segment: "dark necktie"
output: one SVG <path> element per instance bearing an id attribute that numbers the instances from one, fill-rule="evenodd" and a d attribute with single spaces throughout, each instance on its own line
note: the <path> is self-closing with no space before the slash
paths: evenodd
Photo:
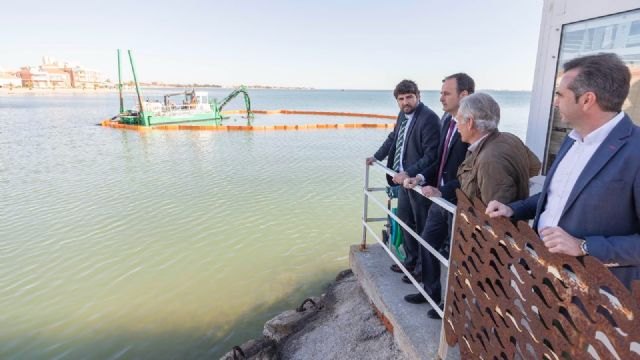
<path id="1" fill-rule="evenodd" d="M 437 180 L 437 186 L 441 185 L 444 167 L 448 156 L 449 149 L 449 145 L 455 131 L 455 121 L 451 118 L 448 129 L 444 144 L 443 145 L 443 152 L 441 157 Z"/>
<path id="2" fill-rule="evenodd" d="M 393 169 L 399 172 L 400 168 L 400 165 L 403 146 L 404 145 L 405 129 L 408 122 L 408 118 L 403 114 L 403 118 L 400 124 L 400 127 L 397 136 L 396 143 L 396 147 L 394 156 Z"/>

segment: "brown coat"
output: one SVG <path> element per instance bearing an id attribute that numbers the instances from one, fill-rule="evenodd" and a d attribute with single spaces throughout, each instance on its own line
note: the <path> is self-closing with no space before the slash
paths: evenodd
<path id="1" fill-rule="evenodd" d="M 494 131 L 480 142 L 474 152 L 468 154 L 459 168 L 457 174 L 463 192 L 472 199 L 477 196 L 486 204 L 493 199 L 505 204 L 527 198 L 529 194 L 529 179 L 538 174 L 542 165 L 537 158 L 519 138 L 512 134 Z"/>

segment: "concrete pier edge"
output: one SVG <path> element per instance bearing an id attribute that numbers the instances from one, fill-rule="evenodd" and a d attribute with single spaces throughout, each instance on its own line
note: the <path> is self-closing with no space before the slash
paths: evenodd
<path id="1" fill-rule="evenodd" d="M 441 321 L 428 318 L 427 312 L 431 307 L 427 304 L 416 305 L 408 303 L 403 299 L 406 294 L 418 293 L 413 285 L 406 284 L 401 281 L 402 274 L 392 272 L 389 268 L 393 261 L 379 243 L 366 246 L 366 250 L 360 250 L 360 245 L 351 245 L 349 256 L 350 266 L 364 292 L 369 298 L 374 308 L 389 331 L 393 333 L 394 339 L 400 349 L 413 359 L 439 359 L 438 352 L 442 325 Z M 448 349 L 446 359 L 460 359 L 458 346 Z"/>

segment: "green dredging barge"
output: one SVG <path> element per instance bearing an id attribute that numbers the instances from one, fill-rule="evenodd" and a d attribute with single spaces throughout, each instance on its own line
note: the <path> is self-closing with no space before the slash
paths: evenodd
<path id="1" fill-rule="evenodd" d="M 254 116 L 251 110 L 251 102 L 246 87 L 242 86 L 233 90 L 230 94 L 220 101 L 216 99 L 209 100 L 208 93 L 203 91 L 187 90 L 180 92 L 163 95 L 163 102 L 155 101 L 144 101 L 137 79 L 133 58 L 130 50 L 127 51 L 130 63 L 137 96 L 137 110 L 124 110 L 122 90 L 121 61 L 120 51 L 118 48 L 118 85 L 120 105 L 119 114 L 110 120 L 121 124 L 143 126 L 147 127 L 155 125 L 189 123 L 207 121 L 213 121 L 216 126 L 222 125 L 222 110 L 234 97 L 243 94 L 247 117 L 247 125 L 250 126 Z M 182 95 L 183 99 L 174 102 L 173 98 Z"/>

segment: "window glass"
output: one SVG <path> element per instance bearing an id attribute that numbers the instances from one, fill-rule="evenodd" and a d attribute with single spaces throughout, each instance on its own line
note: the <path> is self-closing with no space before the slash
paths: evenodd
<path id="1" fill-rule="evenodd" d="M 633 119 L 636 124 L 640 124 L 640 9 L 565 25 L 563 26 L 556 81 L 556 85 L 562 75 L 562 64 L 576 57 L 604 52 L 612 52 L 618 54 L 630 69 L 632 77 L 630 93 L 623 107 L 624 111 Z M 571 129 L 562 123 L 558 113 L 552 108 L 545 166 L 546 170 L 553 161 L 564 138 Z"/>

